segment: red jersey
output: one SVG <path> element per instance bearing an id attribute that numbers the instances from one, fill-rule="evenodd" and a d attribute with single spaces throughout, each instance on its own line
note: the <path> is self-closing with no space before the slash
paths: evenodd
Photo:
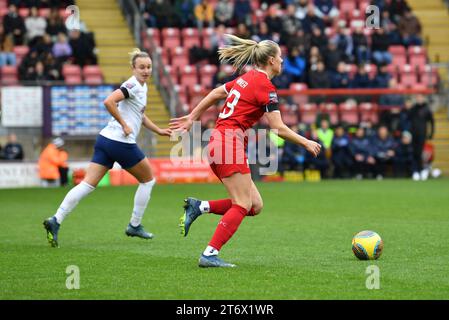
<path id="1" fill-rule="evenodd" d="M 216 122 L 216 128 L 220 131 L 227 129 L 241 129 L 243 132 L 250 128 L 267 112 L 278 110 L 278 101 L 276 89 L 268 77 L 266 73 L 258 70 L 252 70 L 224 85 L 225 90 L 228 94 L 222 110 Z"/>

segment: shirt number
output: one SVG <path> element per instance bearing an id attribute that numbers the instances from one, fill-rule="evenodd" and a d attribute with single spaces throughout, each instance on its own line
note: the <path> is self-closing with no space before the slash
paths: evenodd
<path id="1" fill-rule="evenodd" d="M 223 119 L 227 118 L 232 115 L 233 112 L 236 105 L 237 104 L 241 94 L 240 93 L 240 92 L 234 89 L 232 89 L 229 94 L 229 96 L 233 95 L 235 96 L 232 102 L 227 102 L 221 113 L 219 114 L 219 118 Z"/>

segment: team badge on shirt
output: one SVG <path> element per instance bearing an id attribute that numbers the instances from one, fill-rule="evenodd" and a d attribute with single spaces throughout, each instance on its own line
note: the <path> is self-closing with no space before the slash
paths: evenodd
<path id="1" fill-rule="evenodd" d="M 270 103 L 278 103 L 278 98 L 276 92 L 270 92 L 269 95 L 269 99 Z"/>
<path id="2" fill-rule="evenodd" d="M 125 87 L 128 89 L 132 89 L 135 85 L 136 84 L 132 83 L 129 82 L 125 84 Z"/>

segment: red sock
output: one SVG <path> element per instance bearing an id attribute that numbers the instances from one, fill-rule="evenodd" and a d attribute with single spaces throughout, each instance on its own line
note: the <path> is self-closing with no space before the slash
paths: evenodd
<path id="1" fill-rule="evenodd" d="M 231 208 L 225 213 L 220 221 L 210 242 L 209 241 L 209 245 L 218 250 L 230 239 L 237 230 L 242 221 L 248 212 L 245 208 L 235 204 L 233 204 Z"/>
<path id="2" fill-rule="evenodd" d="M 223 199 L 219 200 L 213 200 L 209 201 L 209 212 L 212 213 L 220 215 L 224 215 L 232 206 L 232 202 L 231 199 Z"/>
<path id="3" fill-rule="evenodd" d="M 222 199 L 220 200 L 212 200 L 208 201 L 209 203 L 209 213 L 213 213 L 219 215 L 224 215 L 232 206 L 232 200 L 230 199 Z M 253 206 L 247 214 L 247 216 L 254 216 L 256 215 Z"/>

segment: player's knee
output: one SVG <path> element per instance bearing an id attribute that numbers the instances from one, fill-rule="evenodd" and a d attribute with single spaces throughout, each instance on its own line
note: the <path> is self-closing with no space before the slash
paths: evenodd
<path id="1" fill-rule="evenodd" d="M 241 201 L 237 201 L 234 203 L 248 211 L 250 211 L 250 210 L 252 206 L 252 205 L 251 201 L 239 200 Z"/>
<path id="2" fill-rule="evenodd" d="M 253 203 L 252 210 L 250 210 L 251 215 L 255 216 L 261 213 L 261 212 L 263 208 L 263 202 L 256 202 L 258 203 Z"/>

